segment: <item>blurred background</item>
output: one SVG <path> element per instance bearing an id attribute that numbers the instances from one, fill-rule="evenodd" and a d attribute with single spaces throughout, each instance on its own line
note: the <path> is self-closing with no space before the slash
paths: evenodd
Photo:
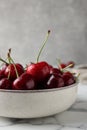
<path id="1" fill-rule="evenodd" d="M 52 30 L 51 31 L 51 34 L 47 43 L 41 55 L 40 60 L 46 60 L 50 63 L 52 64 L 56 64 L 56 58 L 58 58 L 65 62 L 71 60 L 75 61 L 77 65 L 78 64 L 87 63 L 87 0 L 0 0 L 0 56 L 5 57 L 7 52 L 9 48 L 12 48 L 12 54 L 14 59 L 18 62 L 25 64 L 29 63 L 30 61 L 35 62 L 36 60 L 37 55 L 40 48 L 44 39 L 48 29 Z"/>

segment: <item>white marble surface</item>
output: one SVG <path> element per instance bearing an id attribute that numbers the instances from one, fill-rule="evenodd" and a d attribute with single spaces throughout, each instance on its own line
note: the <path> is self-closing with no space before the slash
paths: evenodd
<path id="1" fill-rule="evenodd" d="M 43 118 L 33 119 L 12 119 L 0 117 L 0 130 L 21 130 L 19 129 L 23 130 L 27 129 L 25 130 L 87 130 L 87 85 L 85 85 L 79 84 L 78 91 L 77 99 L 76 101 L 71 108 L 66 111 L 63 112 L 59 114 L 57 114 L 53 116 Z"/>

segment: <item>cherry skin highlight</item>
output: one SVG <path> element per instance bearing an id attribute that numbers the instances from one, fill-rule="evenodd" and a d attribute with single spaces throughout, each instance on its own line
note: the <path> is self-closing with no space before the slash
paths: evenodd
<path id="1" fill-rule="evenodd" d="M 17 63 L 16 63 L 14 68 L 14 64 L 9 64 L 6 69 L 5 72 L 6 77 L 8 77 L 9 74 L 9 79 L 13 80 L 17 78 L 15 67 L 16 67 L 18 75 L 19 77 L 23 72 L 24 74 L 24 69 L 21 64 Z"/>
<path id="2" fill-rule="evenodd" d="M 37 62 L 39 63 L 29 65 L 27 68 L 27 73 L 33 76 L 36 81 L 39 82 L 40 82 L 46 79 L 50 73 L 50 68 L 48 63 L 43 61 L 41 62 Z"/>
<path id="3" fill-rule="evenodd" d="M 64 87 L 64 82 L 62 78 L 58 75 L 51 75 L 49 79 L 46 84 L 46 87 L 47 89 L 56 88 Z"/>
<path id="4" fill-rule="evenodd" d="M 69 72 L 65 72 L 62 77 L 64 81 L 65 86 L 68 86 L 75 83 L 75 79 L 73 75 L 71 75 L 73 74 Z"/>
<path id="5" fill-rule="evenodd" d="M 12 87 L 13 89 L 18 90 L 31 90 L 35 89 L 35 82 L 32 76 L 26 73 L 23 73 L 22 75 L 15 80 L 14 81 Z"/>

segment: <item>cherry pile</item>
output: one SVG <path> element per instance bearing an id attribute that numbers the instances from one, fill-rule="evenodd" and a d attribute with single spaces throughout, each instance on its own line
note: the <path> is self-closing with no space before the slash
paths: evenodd
<path id="1" fill-rule="evenodd" d="M 15 63 L 11 56 L 11 50 L 10 48 L 7 54 L 7 59 L 5 60 L 4 61 L 1 57 L 0 59 L 3 63 L 0 70 L 0 89 L 4 89 L 19 90 L 28 90 L 43 89 L 47 89 L 58 88 L 68 86 L 75 83 L 76 82 L 76 78 L 74 74 L 70 72 L 65 68 L 72 67 L 74 66 L 74 62 L 70 62 L 68 63 L 64 66 L 62 63 L 58 66 L 56 68 L 51 65 L 45 61 L 39 61 L 40 55 L 45 45 L 47 40 L 50 33 L 50 31 L 48 31 L 46 38 L 44 41 L 43 45 L 39 52 L 36 63 L 31 63 L 26 66 L 26 68 L 24 68 L 22 64 L 18 63 Z"/>

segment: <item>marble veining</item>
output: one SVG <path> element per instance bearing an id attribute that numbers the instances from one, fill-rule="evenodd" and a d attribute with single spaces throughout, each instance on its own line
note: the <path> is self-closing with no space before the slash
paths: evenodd
<path id="1" fill-rule="evenodd" d="M 87 85 L 79 84 L 78 89 L 78 93 L 76 102 L 72 105 L 72 107 L 68 109 L 69 110 L 63 112 L 59 114 L 54 115 L 49 117 L 40 118 L 32 119 L 14 119 L 2 117 L 0 117 L 0 130 L 13 130 L 11 129 L 16 130 L 14 129 L 19 130 L 19 129 L 24 130 L 26 130 L 24 129 L 29 130 L 87 130 L 87 94 L 85 93 L 87 90 Z"/>

